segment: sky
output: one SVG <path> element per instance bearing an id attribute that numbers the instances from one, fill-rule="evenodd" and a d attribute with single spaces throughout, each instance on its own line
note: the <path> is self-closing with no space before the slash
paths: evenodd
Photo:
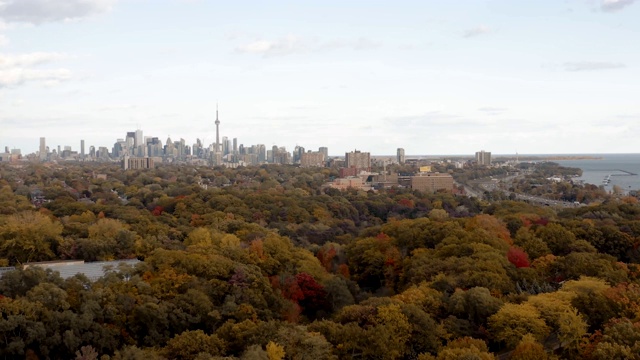
<path id="1" fill-rule="evenodd" d="M 217 1 L 197 0 L 0 0 L 0 146 L 21 149 L 23 154 L 37 152 L 41 136 L 50 148 L 69 146 L 78 151 L 81 138 L 89 145 L 110 147 L 127 132 L 142 128 L 144 135 L 193 143 L 199 138 L 206 144 L 215 142 L 216 105 L 219 110 L 220 134 L 247 146 L 255 144 L 286 146 L 290 151 L 297 145 L 313 151 L 325 145 L 333 156 L 356 149 L 378 155 L 393 154 L 401 146 L 408 155 L 471 154 L 483 149 L 498 154 L 639 153 L 640 113 L 640 0 L 538 0 L 534 1 L 430 0 Z"/>

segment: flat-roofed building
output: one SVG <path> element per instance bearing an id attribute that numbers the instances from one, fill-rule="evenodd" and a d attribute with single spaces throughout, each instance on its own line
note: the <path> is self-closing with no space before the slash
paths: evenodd
<path id="1" fill-rule="evenodd" d="M 346 161 L 345 168 L 356 168 L 358 172 L 363 170 L 368 172 L 371 171 L 371 160 L 369 152 L 363 152 L 356 150 L 352 152 L 345 153 L 345 163 Z"/>
<path id="2" fill-rule="evenodd" d="M 132 169 L 150 169 L 154 168 L 155 164 L 154 159 L 150 157 L 139 158 L 135 157 L 131 157 L 125 156 L 123 159 L 123 170 Z"/>
<path id="3" fill-rule="evenodd" d="M 400 164 L 404 164 L 405 162 L 405 152 L 404 148 L 398 148 L 397 151 L 397 162 Z"/>
<path id="4" fill-rule="evenodd" d="M 491 152 L 487 152 L 483 150 L 476 152 L 475 156 L 477 164 L 483 166 L 491 166 Z"/>
<path id="5" fill-rule="evenodd" d="M 309 151 L 300 155 L 300 167 L 325 167 L 325 154 L 322 152 L 313 152 Z"/>
<path id="6" fill-rule="evenodd" d="M 332 188 L 340 189 L 341 190 L 345 190 L 349 188 L 359 189 L 363 189 L 365 186 L 363 179 L 359 177 L 349 177 L 347 178 L 338 178 L 329 184 Z"/>
<path id="7" fill-rule="evenodd" d="M 411 188 L 417 190 L 433 193 L 442 190 L 452 192 L 454 186 L 452 177 L 450 174 L 436 173 L 422 173 L 411 177 Z"/>

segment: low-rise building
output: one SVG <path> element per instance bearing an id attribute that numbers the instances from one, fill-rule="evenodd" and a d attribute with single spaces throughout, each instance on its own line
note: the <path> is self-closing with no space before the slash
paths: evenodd
<path id="1" fill-rule="evenodd" d="M 411 188 L 417 190 L 427 192 L 434 193 L 441 190 L 452 192 L 454 187 L 453 177 L 449 174 L 437 173 L 421 173 L 411 177 Z"/>
<path id="2" fill-rule="evenodd" d="M 366 186 L 362 178 L 358 177 L 349 177 L 345 178 L 338 178 L 329 184 L 330 187 L 335 188 L 341 190 L 345 190 L 351 188 L 357 189 L 370 188 L 370 186 Z"/>

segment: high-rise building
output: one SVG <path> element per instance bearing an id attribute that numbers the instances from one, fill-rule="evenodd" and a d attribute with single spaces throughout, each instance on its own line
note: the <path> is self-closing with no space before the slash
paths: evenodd
<path id="1" fill-rule="evenodd" d="M 236 155 L 238 154 L 238 142 L 237 138 L 233 138 L 233 154 Z"/>
<path id="2" fill-rule="evenodd" d="M 325 161 L 328 160 L 329 156 L 328 152 L 328 148 L 326 147 L 321 147 L 319 148 L 319 152 L 320 152 L 324 154 Z"/>
<path id="3" fill-rule="evenodd" d="M 142 158 L 132 158 L 128 156 L 124 156 L 122 163 L 123 170 L 132 169 L 150 169 L 154 168 L 154 162 L 153 158 L 146 157 Z"/>
<path id="4" fill-rule="evenodd" d="M 346 164 L 345 164 L 347 168 L 354 168 L 358 171 L 371 171 L 371 167 L 370 152 L 362 152 L 358 150 L 352 151 L 354 152 L 345 153 L 345 160 Z"/>
<path id="5" fill-rule="evenodd" d="M 405 160 L 405 150 L 402 148 L 398 148 L 397 151 L 397 162 L 400 164 L 404 164 Z"/>
<path id="6" fill-rule="evenodd" d="M 230 151 L 229 141 L 227 136 L 224 136 L 223 135 L 221 144 L 222 148 L 222 153 L 223 155 L 227 155 Z"/>
<path id="7" fill-rule="evenodd" d="M 47 156 L 46 143 L 45 137 L 40 137 L 39 156 L 40 160 L 46 160 Z"/>
<path id="8" fill-rule="evenodd" d="M 297 145 L 296 145 L 293 152 L 292 157 L 293 155 L 293 162 L 296 163 L 300 163 L 300 159 L 302 154 L 305 153 L 305 148 L 301 146 Z"/>
<path id="9" fill-rule="evenodd" d="M 475 153 L 476 161 L 478 165 L 485 166 L 490 166 L 491 164 L 491 152 L 486 152 L 483 150 L 480 151 Z"/>
<path id="10" fill-rule="evenodd" d="M 257 147 L 256 152 L 257 150 L 257 161 L 258 163 L 262 163 L 266 162 L 267 157 L 266 152 L 267 154 L 266 147 L 264 144 L 258 144 Z"/>
<path id="11" fill-rule="evenodd" d="M 312 152 L 310 151 L 305 153 L 301 154 L 300 161 L 300 167 L 325 167 L 325 157 L 323 152 Z"/>
<path id="12" fill-rule="evenodd" d="M 135 137 L 134 146 L 137 148 L 143 145 L 143 132 L 141 129 L 137 129 L 135 132 Z"/>
<path id="13" fill-rule="evenodd" d="M 81 145 L 80 143 L 81 149 L 81 156 L 84 157 L 85 155 L 85 140 L 81 140 Z"/>

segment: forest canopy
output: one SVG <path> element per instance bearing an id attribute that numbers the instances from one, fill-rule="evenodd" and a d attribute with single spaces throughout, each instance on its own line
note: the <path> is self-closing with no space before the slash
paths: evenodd
<path id="1" fill-rule="evenodd" d="M 428 194 L 397 187 L 372 191 L 330 189 L 322 185 L 338 174 L 335 169 L 307 169 L 290 166 L 266 166 L 231 169 L 180 165 L 125 171 L 110 165 L 78 164 L 53 165 L 33 164 L 21 166 L 0 165 L 0 266 L 11 267 L 0 274 L 0 357 L 42 359 L 456 359 L 460 358 L 569 359 L 640 358 L 640 206 L 634 198 L 613 196 L 587 206 L 558 209 L 511 200 L 489 201 L 446 193 Z M 26 263 L 67 260 L 103 261 L 139 258 L 137 266 L 122 265 L 96 280 L 80 275 L 64 278 L 54 271 L 36 266 L 22 267 Z"/>

